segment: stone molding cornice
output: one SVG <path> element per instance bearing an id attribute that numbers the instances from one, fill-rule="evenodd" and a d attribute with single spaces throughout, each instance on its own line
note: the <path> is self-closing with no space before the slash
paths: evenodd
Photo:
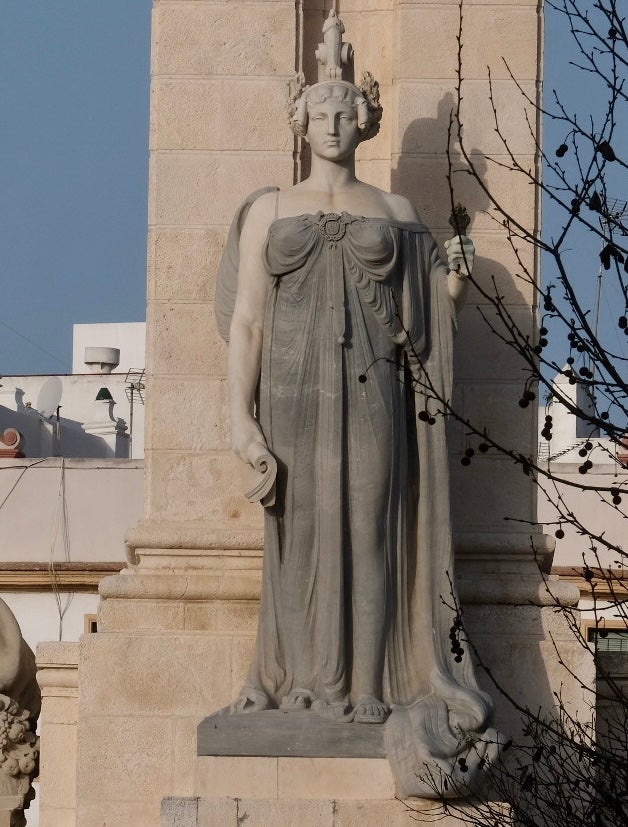
<path id="1" fill-rule="evenodd" d="M 118 573 L 126 564 L 121 562 L 73 563 L 54 563 L 54 567 L 42 562 L 20 563 L 3 563 L 0 569 L 0 591 L 51 591 L 56 588 L 58 590 L 83 591 L 96 593 L 100 582 L 103 578 Z"/>
<path id="2" fill-rule="evenodd" d="M 584 575 L 584 566 L 554 566 L 551 574 L 558 576 L 562 582 L 570 582 L 578 588 L 581 598 L 602 600 L 617 599 L 624 600 L 628 599 L 628 570 L 616 568 L 608 568 L 590 567 L 593 577 L 588 581 Z"/>

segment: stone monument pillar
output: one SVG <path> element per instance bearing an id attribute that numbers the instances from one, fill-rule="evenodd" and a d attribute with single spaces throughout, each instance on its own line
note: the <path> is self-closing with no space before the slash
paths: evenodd
<path id="1" fill-rule="evenodd" d="M 206 779 L 208 770 L 196 767 L 196 729 L 200 720 L 238 695 L 250 659 L 257 614 L 263 537 L 261 508 L 246 502 L 229 447 L 227 428 L 226 353 L 213 319 L 214 280 L 228 226 L 240 201 L 262 185 L 291 186 L 308 163 L 283 119 L 286 82 L 317 42 L 326 12 L 321 3 L 249 0 L 231 2 L 155 0 L 153 14 L 149 238 L 145 517 L 128 535 L 129 569 L 102 582 L 97 634 L 84 637 L 80 643 L 77 820 L 79 827 L 158 827 L 162 798 L 185 799 L 186 825 L 200 812 L 194 778 Z M 363 180 L 406 195 L 440 241 L 449 236 L 445 146 L 456 72 L 457 5 L 446 3 L 346 0 L 339 10 L 357 54 L 379 79 L 385 113 L 381 135 L 358 149 L 357 173 Z M 462 469 L 459 459 L 467 444 L 462 428 L 454 428 L 452 444 L 453 490 L 462 592 L 485 658 L 499 653 L 501 675 L 509 686 L 523 687 L 523 703 L 546 704 L 552 699 L 550 624 L 555 625 L 527 528 L 505 533 L 503 516 L 532 518 L 534 493 L 530 480 L 508 461 L 490 456 Z M 533 95 L 540 76 L 540 18 L 533 0 L 487 4 L 470 1 L 465 5 L 465 139 L 491 185 L 529 226 L 539 219 L 533 190 L 512 188 L 506 175 L 492 169 L 483 156 L 499 152 L 490 123 L 485 65 L 493 66 L 497 97 L 522 162 L 538 163 L 501 58 L 507 56 L 513 73 Z M 483 299 L 473 294 L 461 319 L 456 358 L 457 402 L 465 416 L 483 419 L 491 431 L 525 452 L 535 451 L 535 410 L 516 407 L 521 388 L 517 366 L 486 329 L 474 306 Z M 479 257 L 476 276 L 488 284 L 494 273 L 515 317 L 530 330 L 534 323 L 533 293 L 514 279 L 515 263 L 504 239 L 482 212 L 486 207 L 481 191 L 460 174 L 458 196 L 468 206 Z M 390 777 L 379 764 L 372 781 L 380 803 L 362 802 L 362 788 L 352 796 L 358 802 L 343 822 L 335 821 L 334 793 L 326 782 L 307 791 L 307 772 L 297 786 L 323 815 L 311 824 L 379 824 L 388 819 L 395 792 Z M 211 793 L 225 799 L 226 825 L 236 824 L 238 793 L 263 800 L 283 770 L 251 761 L 250 783 L 240 790 L 226 769 Z M 294 802 L 276 804 L 287 820 L 272 823 L 293 824 Z M 498 727 L 506 730 L 515 723 L 505 707 L 498 710 Z M 526 683 L 532 670 L 540 676 L 534 685 Z"/>
<path id="2" fill-rule="evenodd" d="M 215 273 L 231 218 L 243 195 L 265 184 L 290 185 L 294 174 L 294 138 L 282 123 L 285 84 L 295 65 L 295 7 L 293 2 L 176 2 L 156 0 L 153 11 L 150 164 L 145 519 L 128 535 L 129 570 L 102 583 L 97 633 L 81 641 L 78 755 L 77 823 L 84 827 L 127 824 L 156 827 L 164 795 L 192 795 L 197 723 L 210 711 L 226 703 L 241 683 L 254 632 L 262 539 L 262 514 L 242 497 L 229 449 L 226 412 L 225 348 L 216 331 L 213 308 Z"/>

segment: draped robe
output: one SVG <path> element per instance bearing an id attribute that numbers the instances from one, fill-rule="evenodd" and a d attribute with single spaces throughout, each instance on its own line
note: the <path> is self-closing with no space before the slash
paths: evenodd
<path id="1" fill-rule="evenodd" d="M 275 706 L 295 687 L 332 702 L 347 697 L 351 687 L 351 558 L 359 553 L 360 528 L 367 523 L 375 533 L 383 560 L 385 601 L 384 700 L 393 707 L 386 729 L 387 755 L 404 794 L 432 796 L 434 773 L 458 777 L 452 793 L 458 795 L 470 786 L 487 747 L 472 749 L 479 762 L 468 756 L 471 745 L 496 741 L 494 730 L 484 731 L 492 713 L 492 700 L 478 689 L 468 651 L 461 658 L 456 644 L 456 619 L 445 419 L 438 415 L 428 422 L 417 416 L 424 409 L 438 410 L 451 395 L 454 309 L 447 285 L 447 268 L 439 259 L 436 244 L 423 224 L 320 212 L 274 220 L 261 256 L 272 283 L 265 314 L 258 414 L 265 439 L 278 464 L 276 503 L 265 510 L 265 540 L 260 614 L 255 653 L 245 689 L 264 694 Z M 237 270 L 237 254 L 232 248 L 244 218 L 237 216 L 219 277 L 218 318 L 224 330 L 237 286 L 228 287 L 225 273 Z M 462 778 L 455 758 L 464 750 L 470 767 Z M 419 779 L 421 767 L 432 780 Z"/>

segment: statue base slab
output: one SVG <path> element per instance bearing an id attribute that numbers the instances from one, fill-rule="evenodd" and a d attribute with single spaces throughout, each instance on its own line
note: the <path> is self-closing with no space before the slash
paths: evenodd
<path id="1" fill-rule="evenodd" d="M 380 724 L 342 723 L 326 719 L 309 710 L 299 711 L 286 711 L 279 709 L 251 713 L 208 717 L 198 727 L 198 756 L 280 756 L 354 758 L 385 758 L 384 741 L 384 726 Z"/>

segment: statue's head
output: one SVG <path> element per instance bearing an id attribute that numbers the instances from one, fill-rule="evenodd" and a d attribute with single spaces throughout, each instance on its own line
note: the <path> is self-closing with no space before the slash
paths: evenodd
<path id="1" fill-rule="evenodd" d="M 307 135 L 309 114 L 312 108 L 332 98 L 355 109 L 361 142 L 377 136 L 382 115 L 382 108 L 379 101 L 379 85 L 370 72 L 364 72 L 359 87 L 354 84 L 353 51 L 351 44 L 342 42 L 344 26 L 332 8 L 323 27 L 324 43 L 320 44 L 316 52 L 318 64 L 318 82 L 310 86 L 306 85 L 304 74 L 300 73 L 289 82 L 287 107 L 291 129 L 296 135 L 303 136 Z"/>

